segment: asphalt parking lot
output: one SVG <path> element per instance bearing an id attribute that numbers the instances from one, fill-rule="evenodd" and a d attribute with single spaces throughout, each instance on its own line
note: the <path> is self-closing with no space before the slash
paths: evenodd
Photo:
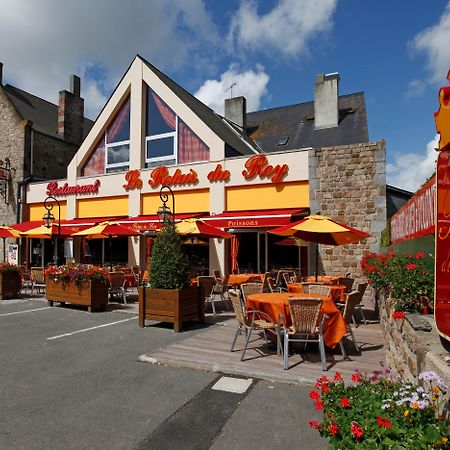
<path id="1" fill-rule="evenodd" d="M 137 361 L 139 356 L 195 333 L 201 333 L 203 329 L 193 328 L 182 333 L 174 333 L 168 326 L 157 325 L 140 329 L 136 314 L 120 309 L 99 313 L 89 313 L 83 309 L 69 306 L 49 308 L 43 299 L 0 301 L 0 449 L 116 449 L 185 448 L 244 449 L 297 448 L 314 449 L 327 447 L 316 432 L 308 428 L 306 420 L 317 418 L 308 395 L 309 387 L 273 383 L 254 380 L 247 391 L 237 394 L 211 388 L 222 375 L 187 369 L 159 366 Z"/>

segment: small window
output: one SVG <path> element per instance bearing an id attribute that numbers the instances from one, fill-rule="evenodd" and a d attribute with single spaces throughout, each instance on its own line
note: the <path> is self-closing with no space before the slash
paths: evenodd
<path id="1" fill-rule="evenodd" d="M 171 133 L 171 135 L 167 136 L 148 138 L 146 143 L 147 147 L 146 158 L 146 167 L 153 167 L 159 165 L 172 165 L 176 164 L 175 148 L 174 141 L 174 137 Z"/>

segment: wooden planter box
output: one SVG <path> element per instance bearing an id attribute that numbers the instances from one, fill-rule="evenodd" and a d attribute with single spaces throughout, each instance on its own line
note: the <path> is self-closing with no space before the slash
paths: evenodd
<path id="1" fill-rule="evenodd" d="M 197 321 L 204 322 L 204 299 L 199 296 L 199 287 L 191 287 L 181 290 L 154 289 L 146 287 L 139 287 L 139 325 L 144 328 L 146 320 L 150 320 L 173 323 L 175 332 L 181 331 L 183 322 L 190 321 Z"/>
<path id="2" fill-rule="evenodd" d="M 47 280 L 46 285 L 46 297 L 50 306 L 56 301 L 62 304 L 68 303 L 78 305 L 87 306 L 89 312 L 105 309 L 108 302 L 108 285 L 99 281 L 91 281 L 87 283 L 85 287 L 79 287 L 74 283 L 68 284 L 56 283 L 50 280 Z"/>
<path id="3" fill-rule="evenodd" d="M 0 272 L 0 300 L 12 298 L 17 297 L 21 289 L 21 276 L 19 272 L 11 271 L 7 271 L 5 272 Z"/>

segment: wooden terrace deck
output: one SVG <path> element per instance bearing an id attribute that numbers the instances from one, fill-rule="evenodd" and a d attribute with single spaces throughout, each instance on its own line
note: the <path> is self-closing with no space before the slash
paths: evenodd
<path id="1" fill-rule="evenodd" d="M 244 338 L 242 333 L 238 338 L 234 353 L 229 351 L 237 325 L 233 313 L 225 312 L 215 316 L 207 315 L 207 323 L 205 327 L 199 329 L 195 335 L 172 344 L 140 357 L 140 361 L 170 366 L 191 368 L 205 371 L 218 372 L 262 379 L 295 383 L 314 383 L 319 376 L 326 374 L 333 375 L 337 371 L 341 372 L 345 380 L 350 380 L 351 375 L 357 368 L 360 372 L 371 374 L 373 370 L 380 370 L 380 361 L 385 361 L 384 341 L 379 324 L 373 321 L 367 325 L 361 324 L 357 327 L 353 327 L 357 342 L 362 353 L 357 354 L 351 341 L 346 339 L 345 346 L 349 359 L 344 360 L 338 346 L 333 350 L 327 349 L 327 360 L 330 365 L 328 372 L 322 372 L 317 344 L 309 344 L 306 354 L 303 350 L 303 344 L 298 344 L 301 355 L 297 351 L 289 357 L 290 370 L 283 370 L 282 358 L 276 355 L 276 350 L 266 346 L 263 338 L 254 332 L 244 359 L 241 363 L 240 358 Z M 306 358 L 304 362 L 302 356 Z"/>

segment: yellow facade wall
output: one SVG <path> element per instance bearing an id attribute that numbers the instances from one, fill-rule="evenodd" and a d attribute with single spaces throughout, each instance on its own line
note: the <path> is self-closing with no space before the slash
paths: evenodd
<path id="1" fill-rule="evenodd" d="M 38 220 L 42 220 L 43 216 L 47 212 L 44 206 L 44 203 L 38 203 L 34 204 L 29 204 L 29 220 L 33 221 Z M 60 200 L 60 204 L 61 220 L 66 219 L 66 201 L 61 202 Z M 58 205 L 52 201 L 47 203 L 53 205 L 53 209 L 51 211 L 54 216 L 56 221 L 58 220 Z"/>
<path id="2" fill-rule="evenodd" d="M 117 197 L 113 197 L 97 199 L 85 199 L 77 201 L 77 218 L 92 217 L 105 217 L 124 216 L 128 216 L 128 196 L 121 196 Z"/>
<path id="3" fill-rule="evenodd" d="M 253 210 L 309 207 L 309 184 L 306 180 L 301 182 L 296 182 L 280 184 L 270 184 L 251 186 L 245 186 L 231 187 L 226 189 L 226 211 Z"/>
<path id="4" fill-rule="evenodd" d="M 175 193 L 175 213 L 184 213 L 209 212 L 210 208 L 209 197 L 209 189 L 197 189 L 199 190 L 180 191 Z M 146 194 L 141 197 L 141 208 L 142 214 L 147 215 L 156 214 L 157 210 L 162 204 L 159 193 L 152 194 Z M 169 199 L 167 204 L 172 210 L 172 200 L 169 192 Z"/>

